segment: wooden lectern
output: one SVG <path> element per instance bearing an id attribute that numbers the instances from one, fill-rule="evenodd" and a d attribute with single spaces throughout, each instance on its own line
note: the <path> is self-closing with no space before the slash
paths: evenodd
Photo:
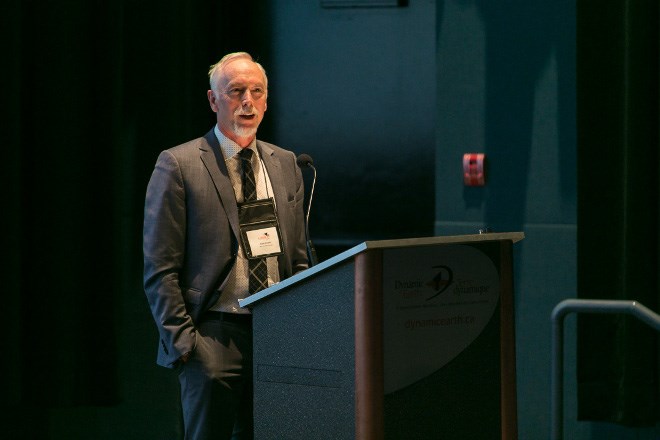
<path id="1" fill-rule="evenodd" d="M 517 232 L 365 242 L 265 290 L 240 301 L 241 306 L 252 309 L 254 332 L 254 378 L 255 438 L 259 440 L 344 439 L 370 440 L 385 439 L 502 439 L 517 439 L 512 257 L 512 244 L 523 239 L 525 234 Z"/>

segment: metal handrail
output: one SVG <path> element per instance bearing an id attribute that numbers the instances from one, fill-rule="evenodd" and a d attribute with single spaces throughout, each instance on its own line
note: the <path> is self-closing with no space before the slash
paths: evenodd
<path id="1" fill-rule="evenodd" d="M 552 312 L 552 390 L 551 439 L 556 440 L 563 439 L 563 356 L 564 352 L 563 339 L 563 321 L 567 314 L 574 313 L 612 314 L 621 313 L 632 315 L 639 319 L 656 330 L 660 332 L 660 315 L 655 313 L 639 302 L 620 300 L 590 300 L 566 299 L 557 304 Z"/>

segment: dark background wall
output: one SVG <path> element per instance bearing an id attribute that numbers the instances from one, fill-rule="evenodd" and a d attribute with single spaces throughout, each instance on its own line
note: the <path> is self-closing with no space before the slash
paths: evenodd
<path id="1" fill-rule="evenodd" d="M 276 56 L 270 62 L 273 81 L 272 110 L 277 142 L 297 150 L 307 152 L 314 158 L 319 174 L 310 223 L 317 245 L 352 245 L 367 239 L 432 235 L 433 222 L 435 103 L 435 1 L 419 1 L 402 8 L 329 9 L 319 7 L 319 2 L 273 1 L 272 6 L 272 38 L 269 42 Z"/>
<path id="2" fill-rule="evenodd" d="M 11 254 L 3 268 L 3 307 L 10 330 L 1 338 L 4 355 L 2 421 L 9 438 L 68 439 L 174 439 L 179 429 L 176 376 L 155 365 L 156 334 L 141 287 L 141 227 L 144 190 L 159 151 L 205 133 L 214 121 L 206 100 L 208 66 L 229 51 L 248 50 L 264 64 L 270 79 L 269 107 L 259 138 L 313 157 L 319 173 L 309 229 L 322 259 L 366 239 L 473 233 L 487 225 L 497 231 L 524 231 L 527 238 L 516 247 L 516 310 L 520 439 L 546 438 L 550 421 L 550 311 L 563 298 L 577 296 L 577 255 L 576 0 L 515 0 L 409 0 L 404 7 L 327 9 L 318 1 L 296 0 L 246 1 L 236 5 L 211 0 L 116 2 L 11 0 L 3 3 L 1 34 L 9 65 L 1 71 L 7 114 L 0 130 L 7 160 L 1 181 L 8 190 L 5 207 L 7 227 L 2 242 Z M 575 438 L 657 438 L 657 428 L 632 429 L 575 420 L 575 334 L 573 326 L 567 331 L 567 431 Z M 489 158 L 488 185 L 483 188 L 467 188 L 462 185 L 461 158 L 465 152 L 485 152 Z"/>

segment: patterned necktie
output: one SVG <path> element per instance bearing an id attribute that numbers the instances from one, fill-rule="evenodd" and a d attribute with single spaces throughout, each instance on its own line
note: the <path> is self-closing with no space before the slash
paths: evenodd
<path id="1" fill-rule="evenodd" d="M 257 190 L 254 172 L 251 161 L 253 151 L 248 148 L 243 148 L 239 154 L 241 161 L 243 172 L 243 183 L 242 181 L 244 201 L 249 202 L 257 200 Z M 253 294 L 268 287 L 267 272 L 267 266 L 265 258 L 248 259 L 249 271 L 249 293 Z"/>

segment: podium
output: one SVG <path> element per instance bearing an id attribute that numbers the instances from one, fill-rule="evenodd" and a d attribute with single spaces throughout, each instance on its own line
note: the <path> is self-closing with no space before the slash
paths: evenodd
<path id="1" fill-rule="evenodd" d="M 363 440 L 396 439 L 507 439 L 517 439 L 512 254 L 513 244 L 525 238 L 522 232 L 512 232 L 365 242 L 292 277 L 240 301 L 240 306 L 250 308 L 253 313 L 255 440 L 308 439 L 354 439 Z"/>

